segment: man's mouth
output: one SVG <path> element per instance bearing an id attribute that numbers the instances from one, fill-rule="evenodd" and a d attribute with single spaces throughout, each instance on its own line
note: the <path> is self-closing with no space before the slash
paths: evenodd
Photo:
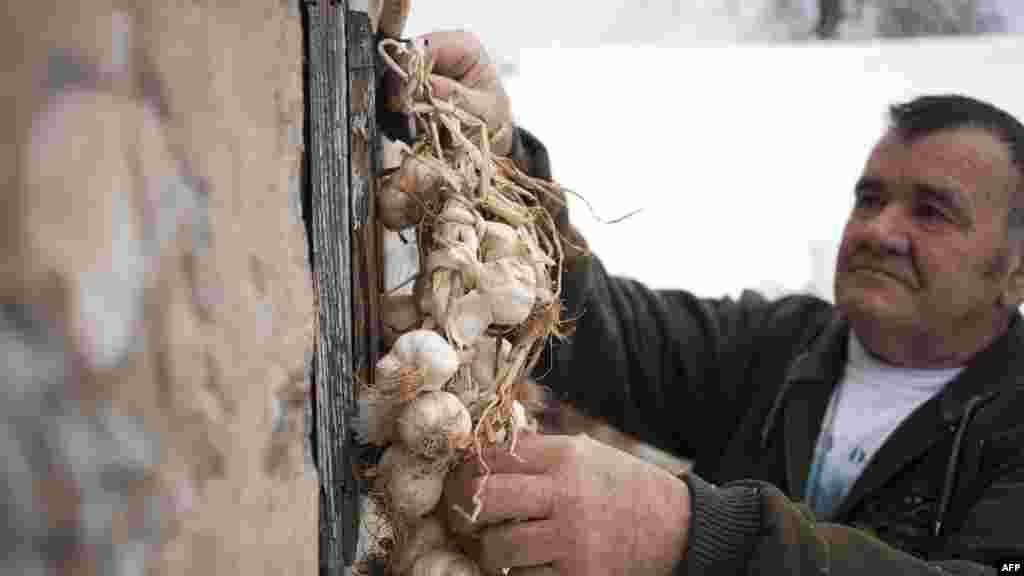
<path id="1" fill-rule="evenodd" d="M 879 267 L 863 266 L 852 267 L 851 272 L 856 273 L 861 273 L 893 280 L 899 283 L 907 285 L 910 284 L 904 275 L 888 271 Z"/>

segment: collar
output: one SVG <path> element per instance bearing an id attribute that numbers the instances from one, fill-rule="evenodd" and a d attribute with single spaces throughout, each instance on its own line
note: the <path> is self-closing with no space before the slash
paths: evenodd
<path id="1" fill-rule="evenodd" d="M 960 420 L 964 408 L 971 397 L 991 394 L 1016 387 L 1024 369 L 1024 356 L 1017 353 L 1024 348 L 1024 321 L 1019 310 L 1014 313 L 1006 332 L 977 354 L 967 363 L 963 371 L 940 392 L 943 422 L 952 425 Z M 795 357 L 788 368 L 785 381 L 779 391 L 762 429 L 762 448 L 766 447 L 768 437 L 778 419 L 779 412 L 788 393 L 796 387 L 803 388 L 803 384 L 819 384 L 819 392 L 824 392 L 820 387 L 827 387 L 829 394 L 824 394 L 825 402 L 841 378 L 846 364 L 850 330 L 847 320 L 837 312 L 806 349 Z"/>

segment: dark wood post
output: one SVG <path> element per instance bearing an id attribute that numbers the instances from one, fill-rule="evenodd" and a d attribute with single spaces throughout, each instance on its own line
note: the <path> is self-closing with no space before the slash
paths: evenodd
<path id="1" fill-rule="evenodd" d="M 320 485 L 319 543 L 320 573 L 326 575 L 344 574 L 354 562 L 359 533 L 360 491 L 353 474 L 355 456 L 349 423 L 354 410 L 355 376 L 369 382 L 377 354 L 377 295 L 380 289 L 377 226 L 373 211 L 372 190 L 375 161 L 375 70 L 374 45 L 365 1 L 304 0 L 306 131 L 305 187 L 304 194 L 318 321 L 314 371 L 314 441 Z"/>

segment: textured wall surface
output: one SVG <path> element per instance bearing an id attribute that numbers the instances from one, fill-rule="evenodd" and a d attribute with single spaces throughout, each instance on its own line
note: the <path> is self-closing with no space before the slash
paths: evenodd
<path id="1" fill-rule="evenodd" d="M 0 170 L 5 185 L 0 201 L 0 301 L 6 305 L 0 348 L 7 371 L 1 404 L 26 418 L 5 418 L 5 454 L 23 453 L 23 465 L 6 469 L 8 492 L 0 496 L 8 511 L 5 539 L 21 574 L 45 569 L 45 555 L 69 559 L 56 566 L 74 574 L 315 574 L 317 567 L 317 482 L 304 442 L 314 328 L 314 304 L 299 197 L 302 150 L 302 31 L 298 3 L 279 0 L 248 2 L 38 2 L 10 3 L 0 26 L 2 72 Z M 35 518 L 37 531 L 19 529 L 19 518 Z"/>

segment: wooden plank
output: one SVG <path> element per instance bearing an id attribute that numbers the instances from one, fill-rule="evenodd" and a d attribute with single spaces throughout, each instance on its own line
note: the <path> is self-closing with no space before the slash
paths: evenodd
<path id="1" fill-rule="evenodd" d="M 373 190 L 376 170 L 375 144 L 376 140 L 375 97 L 376 78 L 374 42 L 370 30 L 370 19 L 365 7 L 352 2 L 347 17 L 349 104 L 350 187 L 352 220 L 351 233 L 352 280 L 353 284 L 353 351 L 354 371 L 361 382 L 372 382 L 373 370 L 379 355 L 380 337 L 378 328 L 380 281 L 376 215 Z"/>
<path id="2" fill-rule="evenodd" d="M 347 3 L 325 0 L 318 2 L 306 0 L 303 12 L 306 37 L 306 103 L 308 134 L 307 169 L 314 290 L 317 298 L 318 330 L 314 363 L 315 441 L 320 485 L 319 550 L 321 575 L 343 574 L 353 560 L 358 524 L 358 491 L 352 473 L 347 416 L 353 409 L 352 365 L 353 351 L 351 233 L 351 212 L 349 180 L 347 46 L 346 29 Z"/>
<path id="3" fill-rule="evenodd" d="M 349 182 L 350 186 L 351 232 L 353 348 L 353 369 L 359 382 L 372 383 L 374 366 L 379 356 L 379 300 L 380 288 L 378 226 L 375 212 L 374 189 L 376 171 L 376 79 L 374 43 L 366 1 L 350 0 L 346 19 L 347 37 L 349 135 Z M 354 548 L 357 554 L 364 554 L 372 536 L 361 529 Z M 354 445 L 350 451 L 354 458 L 358 458 Z"/>

